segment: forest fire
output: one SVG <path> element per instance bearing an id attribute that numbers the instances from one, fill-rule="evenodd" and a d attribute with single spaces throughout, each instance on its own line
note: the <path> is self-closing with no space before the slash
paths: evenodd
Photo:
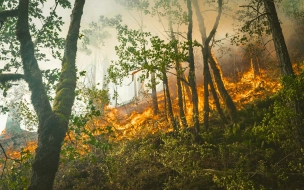
<path id="1" fill-rule="evenodd" d="M 119 140 L 137 138 L 145 136 L 148 134 L 153 134 L 161 131 L 164 132 L 168 132 L 173 130 L 172 126 L 171 126 L 165 113 L 166 111 L 163 104 L 164 99 L 161 91 L 158 95 L 160 102 L 160 111 L 158 115 L 153 115 L 152 106 L 150 100 L 145 99 L 140 102 L 135 102 L 115 108 L 107 108 L 105 116 L 97 117 L 92 121 L 97 128 L 103 128 L 107 126 L 112 126 L 115 134 L 115 140 Z M 252 68 L 249 71 L 242 74 L 241 79 L 237 82 L 231 82 L 225 79 L 224 82 L 226 87 L 238 109 L 242 109 L 244 105 L 248 104 L 256 99 L 262 99 L 273 94 L 275 92 L 281 88 L 278 78 L 270 78 L 265 71 L 261 70 L 259 76 L 254 76 Z M 192 105 L 188 97 L 185 97 L 185 110 L 187 123 L 191 126 L 193 125 L 192 116 Z M 203 108 L 203 88 L 199 86 L 198 88 L 199 100 L 199 109 L 202 114 Z M 178 110 L 179 110 L 177 97 L 173 97 L 172 105 L 174 114 L 178 114 Z M 217 111 L 211 95 L 210 100 L 210 106 L 212 110 Z M 204 123 L 202 115 L 200 116 L 200 123 Z M 179 123 L 180 127 L 181 123 Z"/>
<path id="2" fill-rule="evenodd" d="M 250 1 L 146 0 L 88 1 L 84 0 L 64 1 L 15 1 L 5 0 L 1 3 L 0 18 L 0 47 L 0 128 L 6 128 L 0 139 L 0 170 L 0 189 L 80 189 L 283 189 L 299 189 L 303 188 L 304 157 L 304 81 L 302 44 L 304 37 L 297 32 L 303 28 L 304 2 L 285 0 L 280 1 L 268 0 Z M 291 32 L 290 28 L 299 30 Z"/>
<path id="3" fill-rule="evenodd" d="M 115 141 L 118 141 L 128 139 L 141 138 L 150 134 L 154 134 L 160 132 L 168 132 L 173 131 L 173 128 L 168 120 L 164 106 L 164 97 L 162 92 L 158 92 L 158 97 L 160 104 L 160 109 L 159 114 L 155 115 L 154 116 L 152 106 L 150 100 L 146 98 L 140 101 L 136 101 L 114 108 L 106 107 L 104 116 L 95 117 L 86 124 L 85 128 L 93 132 L 94 136 L 98 136 L 105 133 L 105 129 L 110 126 L 114 133 L 110 138 Z M 225 86 L 233 99 L 238 109 L 242 109 L 244 105 L 248 104 L 256 99 L 262 99 L 271 95 L 281 88 L 278 78 L 274 78 L 269 77 L 267 71 L 261 70 L 259 76 L 254 76 L 253 70 L 251 68 L 250 70 L 242 74 L 240 80 L 236 82 L 232 82 L 228 79 L 224 79 Z M 189 99 L 192 97 L 184 96 L 185 106 L 185 110 L 186 120 L 189 126 L 193 126 L 192 108 L 193 107 Z M 177 115 L 179 110 L 177 97 L 172 97 L 172 105 L 175 116 L 179 126 L 181 125 Z M 81 140 L 75 138 L 75 134 L 69 133 L 65 140 L 72 142 L 80 141 L 78 144 L 82 141 L 88 140 L 88 136 L 84 134 Z M 204 108 L 203 101 L 203 87 L 198 86 L 199 102 L 199 110 L 201 114 Z M 8 157 L 16 159 L 20 158 L 20 152 L 15 150 L 7 150 Z M 38 143 L 31 142 L 26 146 L 26 150 L 33 152 Z M 216 106 L 211 95 L 209 99 L 211 110 L 216 111 Z M 88 146 L 84 147 L 82 146 L 78 151 L 83 154 L 90 149 Z M 199 118 L 201 123 L 204 123 L 202 113 Z M 171 86 L 175 84 L 171 82 Z"/>

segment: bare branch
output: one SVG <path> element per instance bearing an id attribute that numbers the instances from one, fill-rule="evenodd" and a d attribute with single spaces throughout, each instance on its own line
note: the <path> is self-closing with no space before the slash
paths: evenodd
<path id="1" fill-rule="evenodd" d="M 267 13 L 265 13 L 258 15 L 258 16 L 251 20 L 246 22 L 246 23 L 248 26 L 251 25 L 252 21 L 253 23 L 254 21 L 259 19 L 259 18 L 267 15 Z"/>
<path id="2" fill-rule="evenodd" d="M 247 8 L 251 8 L 255 11 L 260 14 L 263 14 L 259 12 L 259 10 L 254 7 L 250 5 L 243 5 L 238 7 Z"/>

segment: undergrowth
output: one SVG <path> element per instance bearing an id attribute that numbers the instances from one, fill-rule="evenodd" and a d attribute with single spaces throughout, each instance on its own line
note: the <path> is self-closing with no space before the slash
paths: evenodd
<path id="1" fill-rule="evenodd" d="M 208 132 L 203 130 L 200 135 L 202 140 L 198 143 L 193 140 L 192 136 L 189 132 L 182 130 L 172 133 L 159 133 L 148 135 L 143 138 L 130 140 L 116 141 L 111 126 L 101 130 L 88 130 L 85 126 L 92 116 L 101 114 L 93 106 L 93 100 L 88 105 L 91 114 L 75 116 L 69 133 L 72 137 L 66 139 L 62 152 L 62 161 L 56 177 L 54 188 L 58 190 L 65 189 L 83 190 L 88 189 L 111 189 L 115 190 L 124 189 L 244 189 L 302 189 L 304 185 L 304 152 L 302 143 L 303 135 L 301 127 L 303 125 L 303 113 L 300 108 L 304 101 L 304 73 L 295 78 L 286 78 L 282 81 L 284 88 L 274 95 L 266 99 L 252 102 L 239 111 L 239 122 L 223 126 L 216 120 Z M 29 156 L 26 161 L 18 164 L 9 162 L 10 169 L 5 172 L 1 180 L 0 189 L 24 189 L 28 182 L 29 168 L 28 164 L 33 157 Z"/>

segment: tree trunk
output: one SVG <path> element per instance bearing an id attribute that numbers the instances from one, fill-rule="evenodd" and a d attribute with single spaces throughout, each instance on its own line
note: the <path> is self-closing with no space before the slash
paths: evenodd
<path id="1" fill-rule="evenodd" d="M 280 24 L 277 14 L 274 2 L 273 0 L 264 0 L 264 4 L 267 15 L 267 16 L 272 34 L 275 47 L 276 53 L 281 71 L 282 76 L 294 76 L 294 74 L 291 63 L 289 55 L 284 38 Z M 296 129 L 295 133 L 295 137 L 299 143 L 299 144 L 302 150 L 304 147 L 304 132 L 303 123 L 302 119 L 304 115 L 304 109 L 302 105 L 303 105 L 302 98 L 298 96 L 302 96 L 301 95 L 297 95 L 298 97 L 290 101 L 291 106 L 295 109 L 297 116 L 296 118 L 292 118 L 292 123 L 295 127 Z"/>
<path id="2" fill-rule="evenodd" d="M 158 104 L 157 94 L 156 87 L 156 79 L 155 72 L 151 72 L 151 76 L 152 90 L 152 97 L 153 107 L 153 111 L 154 115 L 157 115 L 159 111 Z"/>
<path id="3" fill-rule="evenodd" d="M 187 128 L 188 126 L 185 113 L 184 110 L 183 93 L 183 91 L 181 81 L 182 73 L 181 75 L 182 70 L 181 70 L 179 61 L 177 59 L 175 62 L 175 67 L 177 75 L 177 81 L 178 97 L 178 101 L 180 116 L 181 121 L 184 128 Z M 177 47 L 174 47 L 176 53 L 178 52 L 177 49 Z"/>
<path id="4" fill-rule="evenodd" d="M 210 50 L 209 52 L 209 63 L 211 68 L 212 68 L 214 79 L 215 82 L 219 93 L 229 113 L 230 118 L 234 121 L 236 120 L 236 112 L 237 110 L 234 103 L 233 102 L 231 97 L 227 91 L 225 87 L 223 82 L 221 73 L 220 68 L 215 58 L 212 54 Z M 200 32 L 202 40 L 202 43 L 206 42 L 207 38 L 205 25 L 204 22 L 204 18 L 201 13 L 199 7 L 198 2 L 197 0 L 193 0 L 193 4 L 195 9 L 196 14 L 199 25 Z M 202 52 L 204 55 L 203 51 L 203 47 Z"/>
<path id="5" fill-rule="evenodd" d="M 224 83 L 222 79 L 221 71 L 220 70 L 219 65 L 216 60 L 214 56 L 209 52 L 210 57 L 209 62 L 210 66 L 212 69 L 215 82 L 220 95 L 228 111 L 230 118 L 233 122 L 235 122 L 237 117 L 237 110 L 235 105 L 231 97 L 225 87 Z"/>
<path id="6" fill-rule="evenodd" d="M 169 121 L 172 126 L 175 132 L 176 130 L 177 132 L 177 126 L 175 122 L 172 106 L 171 100 L 169 87 L 168 84 L 168 80 L 166 72 L 162 72 L 163 76 L 163 82 L 165 89 L 165 97 L 167 105 L 168 116 Z"/>
<path id="7" fill-rule="evenodd" d="M 249 50 L 250 52 L 250 64 L 253 72 L 254 78 L 255 79 L 258 75 L 259 77 L 260 72 L 259 74 L 259 61 L 257 52 L 258 50 L 252 46 Z"/>
<path id="8" fill-rule="evenodd" d="M 210 77 L 209 82 L 210 87 L 213 97 L 213 98 L 215 102 L 216 107 L 221 119 L 224 124 L 227 124 L 227 121 L 225 116 L 221 108 L 219 99 L 217 95 L 217 93 L 214 86 L 212 78 L 210 72 L 209 74 Z"/>
<path id="9" fill-rule="evenodd" d="M 36 59 L 34 55 L 34 46 L 29 31 L 28 16 L 29 0 L 19 0 L 19 12 L 16 30 L 17 37 L 20 42 L 20 49 L 24 72 L 24 79 L 29 84 L 29 88 L 31 92 L 31 99 L 36 113 L 38 117 L 39 126 L 38 127 L 38 145 L 34 162 L 32 168 L 32 176 L 28 189 L 33 190 L 52 190 L 55 175 L 58 169 L 61 146 L 66 133 L 71 112 L 71 108 L 73 104 L 75 95 L 74 91 L 76 86 L 76 72 L 75 63 L 77 48 L 77 42 L 79 35 L 80 22 L 82 15 L 85 0 L 76 0 L 72 14 L 72 18 L 66 42 L 65 53 L 62 64 L 62 70 L 56 92 L 53 109 L 52 109 L 42 82 L 42 76 Z"/>
<path id="10" fill-rule="evenodd" d="M 209 128 L 209 115 L 210 111 L 209 100 L 209 93 L 208 84 L 211 82 L 209 81 L 211 78 L 208 64 L 209 54 L 209 45 L 203 47 L 203 56 L 204 68 L 203 72 L 204 78 L 204 126 L 207 131 Z"/>
<path id="11" fill-rule="evenodd" d="M 192 96 L 189 84 L 189 82 L 187 79 L 187 78 L 184 72 L 182 74 L 183 81 L 182 79 L 183 83 L 182 84 L 184 91 L 185 91 L 189 101 L 192 105 L 193 102 L 192 101 Z M 184 82 L 187 81 L 188 83 Z M 186 103 L 183 104 L 186 105 Z"/>
<path id="12" fill-rule="evenodd" d="M 178 98 L 179 112 L 181 122 L 183 127 L 186 128 L 188 127 L 184 110 L 183 93 L 182 85 L 181 81 L 182 75 L 183 77 L 183 72 L 181 68 L 180 61 L 178 57 L 178 48 L 176 43 L 174 46 L 174 51 L 176 55 L 175 62 L 176 77 L 177 83 Z M 170 21 L 169 21 L 171 37 L 171 40 L 176 41 L 176 39 L 173 32 L 172 22 Z"/>
<path id="13" fill-rule="evenodd" d="M 263 0 L 266 13 L 269 22 L 269 26 L 272 34 L 276 52 L 282 76 L 294 75 L 291 62 L 285 41 L 280 24 L 277 14 L 274 2 L 273 0 Z"/>
<path id="14" fill-rule="evenodd" d="M 193 119 L 194 123 L 195 133 L 196 137 L 198 135 L 200 131 L 199 120 L 198 99 L 197 89 L 196 84 L 195 69 L 194 56 L 192 42 L 192 35 L 193 25 L 192 14 L 193 16 L 191 5 L 191 0 L 187 0 L 188 18 L 188 28 L 187 39 L 189 43 L 188 52 L 189 50 L 189 74 L 188 79 L 190 86 L 192 94 L 193 112 Z"/>

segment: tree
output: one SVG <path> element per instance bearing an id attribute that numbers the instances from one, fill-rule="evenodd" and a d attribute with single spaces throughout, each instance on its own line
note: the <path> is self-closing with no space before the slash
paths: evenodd
<path id="1" fill-rule="evenodd" d="M 236 120 L 236 112 L 237 110 L 233 101 L 231 97 L 227 91 L 223 82 L 221 72 L 219 65 L 216 60 L 216 58 L 212 54 L 210 50 L 205 50 L 206 51 L 208 51 L 208 58 L 209 64 L 212 69 L 215 83 L 216 83 L 216 86 L 227 109 L 231 119 L 234 121 Z M 202 51 L 203 55 L 206 39 L 207 41 L 206 26 L 205 28 L 204 18 L 200 11 L 200 8 L 197 0 L 193 0 L 193 5 L 195 9 L 197 19 L 199 24 L 199 28 L 202 40 Z M 217 95 L 215 92 L 214 87 L 209 68 L 205 68 L 209 70 L 207 72 L 206 70 L 209 79 L 208 79 L 211 89 L 211 91 L 215 100 L 216 106 L 219 113 L 223 121 L 226 122 L 226 120 L 223 114 L 218 101 Z M 219 7 L 219 12 L 221 11 L 221 7 Z"/>
<path id="2" fill-rule="evenodd" d="M 263 0 L 256 2 L 251 2 L 251 4 L 247 6 L 243 6 L 253 9 L 255 13 L 256 11 L 257 17 L 246 22 L 246 25 L 242 28 L 248 29 L 252 23 L 256 21 L 260 21 L 260 18 L 266 18 L 266 22 L 261 22 L 265 25 L 257 27 L 258 32 L 265 30 L 267 34 L 271 34 L 274 45 L 275 48 L 280 70 L 283 77 L 283 82 L 284 90 L 288 91 L 288 89 L 292 87 L 296 88 L 297 79 L 294 74 L 292 66 L 287 47 L 285 41 L 281 26 L 278 17 L 275 5 L 274 0 Z M 292 93 L 294 97 L 285 102 L 285 106 L 293 110 L 296 116 L 289 118 L 294 128 L 290 131 L 293 133 L 299 144 L 299 147 L 304 148 L 304 143 L 303 136 L 304 138 L 303 122 L 304 110 L 302 105 L 303 103 L 301 92 L 296 90 Z M 260 12 L 261 8 L 264 12 Z"/>
<path id="3" fill-rule="evenodd" d="M 280 27 L 280 22 L 278 18 L 277 13 L 274 2 L 274 0 L 263 0 L 264 8 L 265 6 L 266 15 L 268 20 L 271 33 L 272 34 L 275 47 L 276 53 L 278 60 L 280 69 L 283 76 L 294 75 L 293 71 L 292 66 L 287 48 L 281 26 Z"/>
<path id="4" fill-rule="evenodd" d="M 188 128 L 188 126 L 184 110 L 183 94 L 182 85 L 183 71 L 178 54 L 178 48 L 177 43 L 176 43 L 175 43 L 173 48 L 176 55 L 175 62 L 176 78 L 177 82 L 178 98 L 179 112 L 182 125 L 184 128 Z M 169 26 L 171 35 L 171 40 L 175 41 L 177 42 L 176 37 L 175 37 L 172 25 L 172 22 L 169 22 Z"/>
<path id="5" fill-rule="evenodd" d="M 176 129 L 176 125 L 173 112 L 171 100 L 167 74 L 168 70 L 173 62 L 173 57 L 176 55 L 173 51 L 173 42 L 166 43 L 157 36 L 151 36 L 151 34 L 147 32 L 142 32 L 138 30 L 133 30 L 119 24 L 117 27 L 119 45 L 115 47 L 116 52 L 119 58 L 119 60 L 115 62 L 115 64 L 111 65 L 108 71 L 109 75 L 109 79 L 116 84 L 121 84 L 124 77 L 126 77 L 132 73 L 132 81 L 134 74 L 140 71 L 144 73 L 140 76 L 140 80 L 144 80 L 147 76 L 147 73 L 155 73 L 157 77 L 163 81 L 165 96 L 165 105 L 167 109 L 170 123 L 172 127 Z M 150 46 L 150 48 L 146 48 L 146 46 Z"/>
<path id="6" fill-rule="evenodd" d="M 120 0 L 116 0 L 116 2 L 122 5 L 128 10 L 136 10 L 138 14 L 135 16 L 130 12 L 129 12 L 132 17 L 136 22 L 139 27 L 141 32 L 144 32 L 144 26 L 145 28 L 144 21 L 144 15 L 146 15 L 151 12 L 148 10 L 149 6 L 149 2 L 145 0 Z M 156 75 L 153 71 L 149 74 L 151 74 L 151 85 L 152 95 L 151 93 L 153 108 L 154 115 L 157 115 L 159 111 L 158 102 L 157 92 L 156 87 L 157 84 L 156 79 Z M 136 92 L 135 95 L 136 97 Z"/>
<path id="7" fill-rule="evenodd" d="M 183 60 L 180 53 L 179 53 L 182 47 L 179 47 L 180 43 L 180 40 L 178 40 L 178 35 L 181 35 L 178 30 L 173 30 L 173 25 L 177 25 L 177 27 L 187 23 L 187 21 L 183 15 L 187 13 L 183 10 L 179 1 L 173 0 L 163 0 L 155 2 L 153 9 L 152 15 L 157 15 L 160 23 L 163 16 L 164 20 L 168 22 L 168 32 L 166 32 L 167 36 L 172 42 L 173 47 L 175 56 L 174 61 L 174 65 L 176 78 L 177 92 L 179 111 L 179 116 L 181 123 L 184 128 L 188 128 L 188 124 L 186 119 L 185 110 L 185 105 L 186 105 L 183 87 L 189 92 L 189 100 L 191 97 L 189 87 L 189 83 L 185 79 L 184 74 L 184 70 L 181 63 Z M 164 28 L 165 32 L 167 30 Z"/>
<path id="8" fill-rule="evenodd" d="M 189 74 L 188 79 L 192 93 L 193 113 L 193 117 L 195 133 L 196 137 L 199 134 L 200 130 L 199 119 L 198 100 L 197 88 L 196 84 L 195 69 L 194 57 L 193 48 L 193 41 L 192 37 L 193 27 L 193 18 L 192 20 L 193 14 L 191 4 L 191 0 L 187 0 L 187 4 L 188 14 L 187 19 L 188 17 L 188 26 L 187 39 L 189 44 L 188 47 L 189 55 L 188 59 L 189 67 Z"/>
<path id="9" fill-rule="evenodd" d="M 289 55 L 285 41 L 280 22 L 278 16 L 275 5 L 274 0 L 261 0 L 259 1 L 250 1 L 248 5 L 240 6 L 242 7 L 246 7 L 248 11 L 243 11 L 239 12 L 242 20 L 245 20 L 245 23 L 241 30 L 243 32 L 247 32 L 251 36 L 256 35 L 260 36 L 264 34 L 272 35 L 272 39 L 273 41 L 280 70 L 282 76 L 294 75 Z M 241 39 L 237 39 L 241 42 L 247 42 L 248 38 L 244 35 Z"/>
<path id="10" fill-rule="evenodd" d="M 17 17 L 16 31 L 16 35 L 20 45 L 20 52 L 22 61 L 23 75 L 24 80 L 28 83 L 31 94 L 31 100 L 38 118 L 38 145 L 34 162 L 32 168 L 32 172 L 31 181 L 28 189 L 34 190 L 43 189 L 47 190 L 52 189 L 55 175 L 58 169 L 61 145 L 66 134 L 68 127 L 69 119 L 75 95 L 76 79 L 76 67 L 75 63 L 77 48 L 77 43 L 79 36 L 80 23 L 84 6 L 85 0 L 76 0 L 74 6 L 72 14 L 71 21 L 65 45 L 65 52 L 62 61 L 62 67 L 59 82 L 57 86 L 53 107 L 51 105 L 42 80 L 41 70 L 39 69 L 38 62 L 35 55 L 35 45 L 32 40 L 32 37 L 29 30 L 29 15 L 32 8 L 29 4 L 30 4 L 29 0 L 19 0 L 18 10 L 13 10 L 14 14 L 12 16 Z"/>

